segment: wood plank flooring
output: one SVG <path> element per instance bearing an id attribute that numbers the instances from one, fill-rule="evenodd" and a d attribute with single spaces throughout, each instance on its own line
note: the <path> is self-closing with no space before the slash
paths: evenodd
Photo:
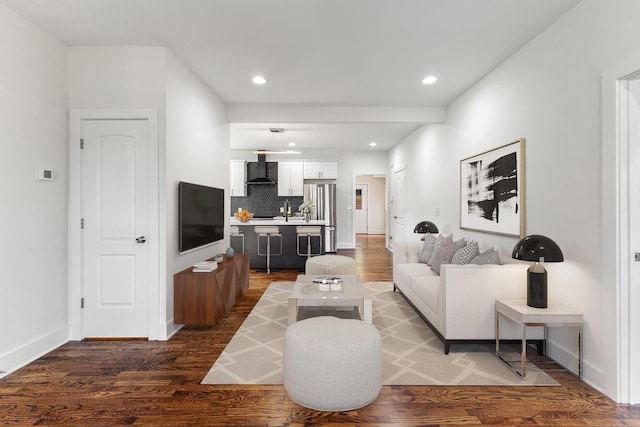
<path id="1" fill-rule="evenodd" d="M 319 412 L 303 408 L 289 400 L 282 386 L 204 386 L 199 383 L 271 281 L 296 279 L 297 271 L 282 271 L 269 275 L 252 271 L 250 289 L 229 314 L 217 326 L 202 328 L 185 327 L 167 342 L 125 341 L 89 341 L 68 343 L 0 381 L 0 425 L 75 425 L 88 426 L 143 425 L 177 426 L 186 425 L 275 425 L 299 426 L 323 424 L 412 426 L 469 425 L 640 426 L 640 406 L 618 405 L 566 372 L 549 372 L 561 383 L 560 387 L 436 387 L 385 386 L 377 400 L 366 408 L 342 413 Z M 338 252 L 356 258 L 358 271 L 364 281 L 390 281 L 392 277 L 391 253 L 384 249 L 384 236 L 358 236 L 356 250 Z"/>

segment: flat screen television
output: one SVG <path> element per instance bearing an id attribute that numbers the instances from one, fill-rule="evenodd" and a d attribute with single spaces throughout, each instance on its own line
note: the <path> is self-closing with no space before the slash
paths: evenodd
<path id="1" fill-rule="evenodd" d="M 183 252 L 219 241 L 224 238 L 224 189 L 217 188 L 184 182 L 179 182 L 179 252 Z"/>

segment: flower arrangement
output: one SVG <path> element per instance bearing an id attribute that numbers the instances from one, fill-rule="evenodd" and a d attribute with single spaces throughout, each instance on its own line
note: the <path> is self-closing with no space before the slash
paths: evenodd
<path id="1" fill-rule="evenodd" d="M 307 200 L 300 205 L 298 209 L 301 212 L 305 215 L 310 215 L 315 210 L 315 206 L 313 202 L 309 200 Z"/>

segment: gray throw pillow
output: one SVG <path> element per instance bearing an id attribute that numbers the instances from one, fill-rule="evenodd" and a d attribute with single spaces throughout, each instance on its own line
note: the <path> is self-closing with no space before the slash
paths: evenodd
<path id="1" fill-rule="evenodd" d="M 463 239 L 454 242 L 452 239 L 444 242 L 437 248 L 436 252 L 435 257 L 431 265 L 431 269 L 438 274 L 440 274 L 441 266 L 443 264 L 451 264 L 453 255 L 462 247 L 466 246 L 466 241 Z"/>
<path id="2" fill-rule="evenodd" d="M 451 261 L 454 264 L 462 265 L 470 263 L 473 258 L 479 255 L 479 249 L 477 241 L 471 241 L 464 247 L 459 249 L 454 255 Z"/>
<path id="3" fill-rule="evenodd" d="M 452 237 L 451 235 L 446 238 L 442 235 L 438 235 L 435 242 L 431 257 L 430 257 L 428 263 L 427 261 L 427 265 L 431 266 L 433 261 L 435 257 L 435 254 L 439 246 L 448 239 L 452 242 Z"/>
<path id="4" fill-rule="evenodd" d="M 432 255 L 436 240 L 436 236 L 428 233 L 425 237 L 424 242 L 425 242 L 422 250 L 419 255 L 418 262 L 423 263 L 427 263 Z"/>
<path id="5" fill-rule="evenodd" d="M 471 260 L 470 264 L 476 264 L 480 265 L 491 264 L 500 264 L 499 254 L 492 246 L 492 248 L 478 255 Z"/>

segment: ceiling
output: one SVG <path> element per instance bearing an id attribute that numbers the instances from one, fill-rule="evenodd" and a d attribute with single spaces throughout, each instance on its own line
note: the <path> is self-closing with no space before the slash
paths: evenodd
<path id="1" fill-rule="evenodd" d="M 0 0 L 3 4 L 34 23 L 68 45 L 119 45 L 166 46 L 213 90 L 229 107 L 232 149 L 258 148 L 279 149 L 293 140 L 297 149 L 313 148 L 369 150 L 387 150 L 423 123 L 442 122 L 447 105 L 579 2 L 575 0 L 58 0 Z M 426 75 L 436 75 L 439 80 L 429 87 L 420 83 Z M 258 87 L 250 79 L 257 74 L 264 76 L 268 82 Z M 285 132 L 276 138 L 267 131 L 271 127 L 285 128 Z M 377 142 L 376 148 L 369 148 L 369 142 Z"/>

